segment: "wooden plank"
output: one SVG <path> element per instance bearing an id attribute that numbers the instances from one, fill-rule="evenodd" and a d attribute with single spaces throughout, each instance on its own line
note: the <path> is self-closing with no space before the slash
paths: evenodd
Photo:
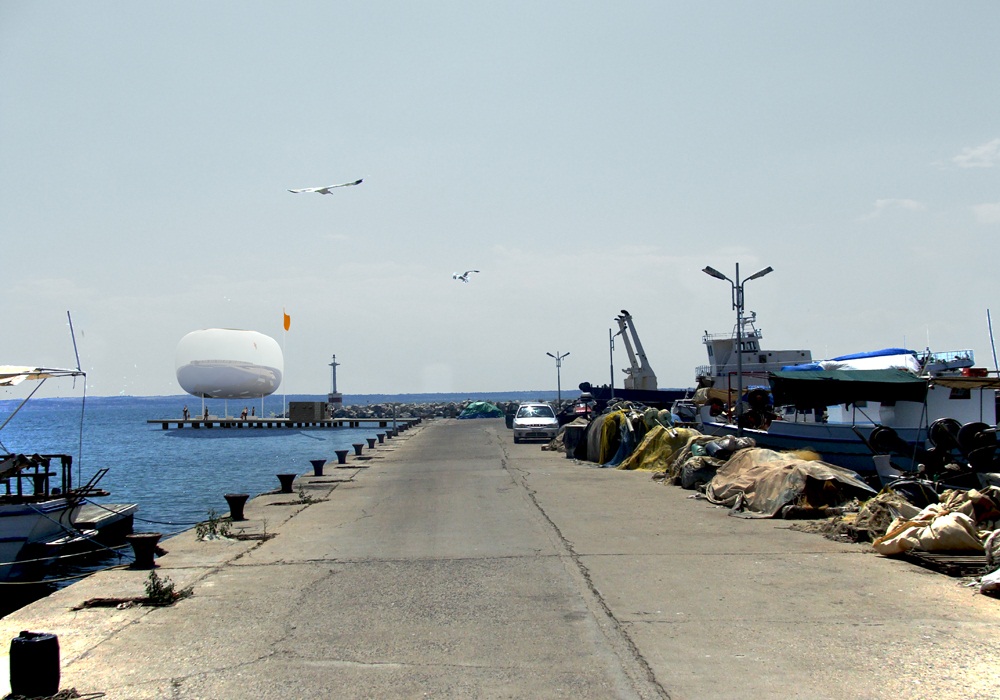
<path id="1" fill-rule="evenodd" d="M 927 552 L 911 550 L 900 555 L 912 563 L 955 577 L 976 576 L 983 574 L 986 568 L 986 560 L 985 553 L 981 554 L 966 552 Z"/>

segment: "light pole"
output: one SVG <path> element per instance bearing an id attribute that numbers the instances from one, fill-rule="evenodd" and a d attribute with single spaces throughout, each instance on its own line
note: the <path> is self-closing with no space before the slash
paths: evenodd
<path id="1" fill-rule="evenodd" d="M 704 267 L 703 272 L 715 278 L 727 281 L 731 284 L 732 294 L 732 305 L 737 313 L 736 333 L 737 371 L 737 386 L 736 413 L 737 435 L 743 435 L 743 430 L 740 419 L 742 412 L 741 400 L 743 388 L 742 373 L 742 357 L 743 353 L 742 336 L 742 327 L 744 303 L 743 287 L 745 283 L 764 276 L 774 270 L 770 266 L 757 272 L 740 282 L 739 263 L 736 263 L 735 282 L 717 270 L 709 266 Z"/>
<path id="2" fill-rule="evenodd" d="M 561 367 L 562 359 L 566 357 L 571 353 L 568 352 L 561 355 L 558 351 L 554 354 L 550 353 L 545 353 L 549 356 L 555 359 L 557 371 L 557 413 L 561 408 Z"/>

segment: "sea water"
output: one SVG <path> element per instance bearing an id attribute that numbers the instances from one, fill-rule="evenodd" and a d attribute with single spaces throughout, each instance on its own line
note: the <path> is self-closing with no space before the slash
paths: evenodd
<path id="1" fill-rule="evenodd" d="M 9 453 L 64 453 L 73 455 L 74 486 L 84 485 L 99 469 L 109 469 L 96 485 L 112 494 L 94 502 L 135 503 L 139 506 L 134 529 L 174 534 L 207 519 L 210 513 L 227 514 L 226 493 L 246 493 L 252 496 L 279 488 L 277 473 L 312 473 L 311 459 L 336 460 L 336 451 L 361 443 L 386 430 L 375 425 L 356 428 L 177 428 L 175 422 L 165 431 L 160 423 L 146 423 L 153 419 L 180 419 L 185 405 L 195 417 L 202 413 L 200 400 L 181 397 L 91 397 L 84 399 L 35 399 L 27 403 L 0 434 L 0 440 Z M 267 404 L 229 401 L 228 412 L 221 400 L 210 402 L 210 415 L 238 417 L 244 406 L 252 406 L 259 417 L 273 416 L 282 409 L 282 397 L 268 397 Z M 10 413 L 13 402 L 0 402 L 0 417 Z"/>

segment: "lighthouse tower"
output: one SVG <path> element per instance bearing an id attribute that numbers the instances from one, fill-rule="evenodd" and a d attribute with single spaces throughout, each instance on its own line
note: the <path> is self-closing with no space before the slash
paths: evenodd
<path id="1" fill-rule="evenodd" d="M 332 355 L 332 361 L 329 365 L 332 371 L 332 382 L 331 391 L 328 395 L 328 410 L 331 416 L 335 415 L 337 411 L 341 409 L 343 404 L 343 397 L 337 390 L 337 381 L 336 370 L 340 363 L 336 363 L 336 356 Z"/>

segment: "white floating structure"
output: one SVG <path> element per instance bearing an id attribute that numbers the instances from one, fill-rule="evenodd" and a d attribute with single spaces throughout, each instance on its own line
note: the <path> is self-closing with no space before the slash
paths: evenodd
<path id="1" fill-rule="evenodd" d="M 283 371 L 283 354 L 275 339 L 255 331 L 212 328 L 187 333 L 179 342 L 176 351 L 176 375 L 181 388 L 188 393 L 201 398 L 242 399 L 267 396 L 276 391 L 281 383 Z"/>

